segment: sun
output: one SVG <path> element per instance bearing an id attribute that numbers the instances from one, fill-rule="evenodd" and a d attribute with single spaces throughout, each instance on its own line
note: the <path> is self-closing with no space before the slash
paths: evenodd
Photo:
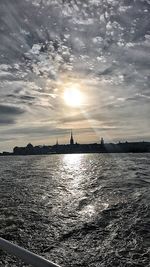
<path id="1" fill-rule="evenodd" d="M 64 91 L 64 100 L 67 105 L 73 107 L 80 107 L 83 101 L 83 97 L 81 92 L 79 88 L 76 86 L 72 86 L 74 85 L 67 87 L 66 88 Z"/>

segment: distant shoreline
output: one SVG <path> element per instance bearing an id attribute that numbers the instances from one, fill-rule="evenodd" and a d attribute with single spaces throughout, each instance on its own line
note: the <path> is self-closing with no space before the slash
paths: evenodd
<path id="1" fill-rule="evenodd" d="M 13 152 L 4 152 L 0 153 L 0 156 L 16 156 L 37 155 L 44 155 L 75 154 L 86 154 L 99 153 L 97 154 L 106 153 L 150 153 L 150 142 L 144 142 L 146 141 L 140 142 L 129 142 L 125 141 L 127 142 L 120 142 L 116 144 L 112 143 L 103 143 L 99 144 L 95 143 L 91 144 L 73 144 L 61 145 L 57 144 L 52 146 L 42 145 L 44 146 L 34 146 L 31 144 L 29 144 L 25 147 L 14 147 Z"/>

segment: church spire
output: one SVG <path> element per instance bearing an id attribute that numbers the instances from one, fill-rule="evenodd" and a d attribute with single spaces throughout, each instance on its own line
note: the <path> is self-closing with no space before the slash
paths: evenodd
<path id="1" fill-rule="evenodd" d="M 74 145 L 74 142 L 72 130 L 71 131 L 70 144 L 70 145 Z"/>
<path id="2" fill-rule="evenodd" d="M 100 142 L 103 147 L 104 144 L 104 140 L 102 136 L 101 141 L 102 142 Z"/>
<path id="3" fill-rule="evenodd" d="M 57 147 L 59 143 L 58 142 L 58 138 L 56 141 L 56 145 Z"/>

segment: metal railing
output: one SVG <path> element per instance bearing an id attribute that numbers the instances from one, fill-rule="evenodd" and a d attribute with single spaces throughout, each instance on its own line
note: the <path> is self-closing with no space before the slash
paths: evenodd
<path id="1" fill-rule="evenodd" d="M 47 260 L 42 257 L 35 254 L 25 249 L 20 247 L 17 245 L 13 244 L 10 242 L 2 238 L 0 238 L 0 248 L 15 256 L 20 258 L 21 259 L 26 263 L 36 267 L 61 267 Z"/>

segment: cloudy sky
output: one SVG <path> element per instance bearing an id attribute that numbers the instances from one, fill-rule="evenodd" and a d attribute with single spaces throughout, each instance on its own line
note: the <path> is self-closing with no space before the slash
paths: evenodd
<path id="1" fill-rule="evenodd" d="M 0 0 L 0 151 L 10 150 L 16 145 L 25 145 L 30 142 L 34 144 L 55 144 L 57 137 L 60 143 L 68 143 L 70 129 L 73 129 L 76 140 L 81 143 L 98 141 L 102 135 L 106 141 L 133 140 L 150 140 L 150 123 L 149 119 L 150 107 L 150 13 L 150 0 L 46 0 Z M 78 88 L 82 96 L 82 102 L 78 107 L 70 106 L 64 101 L 64 92 L 69 86 Z"/>

